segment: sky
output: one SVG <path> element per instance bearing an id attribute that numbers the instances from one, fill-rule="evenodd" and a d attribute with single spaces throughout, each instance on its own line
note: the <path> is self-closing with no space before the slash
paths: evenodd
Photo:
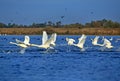
<path id="1" fill-rule="evenodd" d="M 12 23 L 28 25 L 34 23 L 43 23 L 49 21 L 55 22 L 60 21 L 64 24 L 78 23 L 82 23 L 82 24 L 93 21 L 98 20 L 106 19 L 114 21 L 120 22 L 120 0 L 0 0 L 0 22 L 5 23 Z"/>

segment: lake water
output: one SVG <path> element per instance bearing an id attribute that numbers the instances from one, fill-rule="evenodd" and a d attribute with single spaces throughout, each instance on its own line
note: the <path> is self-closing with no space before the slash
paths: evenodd
<path id="1" fill-rule="evenodd" d="M 80 49 L 76 47 L 72 46 L 68 46 L 66 41 L 65 40 L 66 37 L 74 38 L 77 44 L 79 36 L 73 36 L 75 35 L 69 36 L 65 35 L 63 36 L 59 36 L 57 37 L 56 46 L 52 49 L 44 50 L 46 49 L 41 49 L 34 47 L 30 47 L 26 49 L 21 48 L 17 46 L 8 43 L 11 41 L 15 43 L 15 39 L 24 40 L 24 35 L 17 35 L 19 36 L 13 35 L 8 35 L 6 36 L 0 36 L 0 81 L 120 81 L 120 41 L 116 42 L 116 38 L 120 38 L 120 36 L 105 36 L 105 37 L 109 39 L 113 37 L 112 44 L 115 48 L 109 49 L 97 46 L 93 46 L 90 39 L 96 37 L 94 36 L 87 36 L 87 38 L 85 44 L 84 49 Z M 41 44 L 41 36 L 37 35 L 30 35 L 31 41 L 29 42 L 37 44 Z M 102 43 L 102 35 L 99 42 Z"/>

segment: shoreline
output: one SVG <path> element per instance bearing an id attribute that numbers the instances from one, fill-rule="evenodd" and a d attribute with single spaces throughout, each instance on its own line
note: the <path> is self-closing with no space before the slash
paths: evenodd
<path id="1" fill-rule="evenodd" d="M 120 35 L 120 28 L 68 28 L 70 27 L 64 28 L 58 28 L 50 27 L 46 27 L 44 28 L 0 28 L 0 34 L 15 35 L 41 35 L 42 33 L 42 31 L 46 31 L 48 34 L 57 33 L 59 35 L 79 35 L 83 34 L 90 35 Z"/>

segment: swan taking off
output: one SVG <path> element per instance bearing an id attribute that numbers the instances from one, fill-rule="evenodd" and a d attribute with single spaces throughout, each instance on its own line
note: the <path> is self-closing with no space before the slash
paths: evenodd
<path id="1" fill-rule="evenodd" d="M 32 44 L 30 45 L 33 46 L 41 48 L 45 48 L 46 49 L 52 47 L 50 46 L 51 44 L 55 45 L 56 38 L 57 34 L 56 33 L 52 34 L 50 38 L 48 40 L 48 37 L 46 31 L 43 31 L 42 41 L 42 45 Z"/>
<path id="2" fill-rule="evenodd" d="M 18 43 L 21 44 L 19 43 L 24 44 L 29 46 L 31 44 L 29 43 L 30 41 L 30 37 L 29 36 L 25 36 L 25 37 L 24 41 L 19 41 L 21 40 L 16 39 L 16 43 Z"/>
<path id="3" fill-rule="evenodd" d="M 103 41 L 104 39 L 104 46 L 107 48 L 113 48 L 113 46 L 112 46 L 110 41 L 108 39 L 104 38 Z"/>
<path id="4" fill-rule="evenodd" d="M 97 35 L 94 39 L 90 39 L 92 40 L 92 44 L 98 46 L 104 46 L 104 44 L 98 44 L 99 35 L 98 37 Z"/>
<path id="5" fill-rule="evenodd" d="M 14 42 L 10 42 L 10 44 L 14 44 L 21 47 L 26 48 L 31 45 L 30 44 L 29 42 L 30 40 L 29 36 L 25 36 L 25 37 L 24 41 L 19 41 L 21 40 L 16 39 L 16 43 Z"/>
<path id="6" fill-rule="evenodd" d="M 70 38 L 66 38 L 66 40 L 68 43 L 68 45 L 73 45 L 75 41 L 74 39 Z"/>
<path id="7" fill-rule="evenodd" d="M 83 48 L 84 46 L 84 44 L 86 40 L 86 35 L 82 34 L 82 36 L 77 40 L 79 40 L 78 44 L 74 44 L 72 45 L 76 46 L 80 48 Z"/>
<path id="8" fill-rule="evenodd" d="M 55 45 L 57 34 L 55 33 L 53 33 L 50 38 L 51 40 L 51 45 L 55 46 L 56 44 Z M 46 44 L 44 43 L 48 40 L 48 36 L 46 32 L 47 31 L 43 31 L 42 44 Z"/>

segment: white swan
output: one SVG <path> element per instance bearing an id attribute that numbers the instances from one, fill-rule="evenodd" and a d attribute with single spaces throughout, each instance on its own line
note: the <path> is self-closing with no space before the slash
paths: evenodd
<path id="1" fill-rule="evenodd" d="M 30 37 L 26 35 L 24 41 L 19 41 L 21 40 L 16 39 L 16 43 L 28 45 L 29 47 L 30 43 L 29 44 L 30 40 Z"/>
<path id="2" fill-rule="evenodd" d="M 66 40 L 68 43 L 68 45 L 73 45 L 75 41 L 74 39 L 70 38 L 66 38 Z"/>
<path id="3" fill-rule="evenodd" d="M 92 40 L 92 44 L 95 45 L 97 45 L 98 40 L 99 36 L 97 36 L 93 39 L 90 40 Z"/>
<path id="4" fill-rule="evenodd" d="M 93 39 L 90 40 L 92 40 L 92 44 L 98 46 L 104 46 L 104 44 L 99 44 L 98 42 L 99 36 L 97 36 Z"/>
<path id="5" fill-rule="evenodd" d="M 51 43 L 51 45 L 55 46 L 57 44 L 55 44 L 57 36 L 57 34 L 55 33 L 53 33 L 50 38 L 51 40 L 52 38 Z M 43 31 L 42 44 L 43 44 L 48 40 L 48 36 L 46 32 L 47 31 Z"/>
<path id="6" fill-rule="evenodd" d="M 78 40 L 79 40 L 78 44 L 74 44 L 72 45 L 76 46 L 80 48 L 83 48 L 84 46 L 84 42 L 85 44 L 86 38 L 87 36 L 83 34 L 82 35 Z"/>
<path id="7" fill-rule="evenodd" d="M 14 42 L 10 42 L 10 44 L 14 44 L 21 47 L 26 48 L 31 45 L 30 44 L 29 42 L 30 40 L 29 36 L 25 36 L 25 37 L 24 41 L 19 41 L 21 40 L 16 39 L 16 43 Z"/>
<path id="8" fill-rule="evenodd" d="M 52 34 L 50 38 L 48 40 L 48 37 L 46 31 L 43 31 L 42 41 L 42 45 L 32 44 L 31 45 L 31 46 L 40 47 L 38 48 L 43 48 L 48 49 L 46 48 L 51 48 L 50 44 L 51 46 L 51 44 L 55 45 L 56 37 L 56 33 Z"/>
<path id="9" fill-rule="evenodd" d="M 108 39 L 104 38 L 103 41 L 104 39 L 104 46 L 107 48 L 113 48 L 113 46 L 112 46 L 110 41 Z"/>

